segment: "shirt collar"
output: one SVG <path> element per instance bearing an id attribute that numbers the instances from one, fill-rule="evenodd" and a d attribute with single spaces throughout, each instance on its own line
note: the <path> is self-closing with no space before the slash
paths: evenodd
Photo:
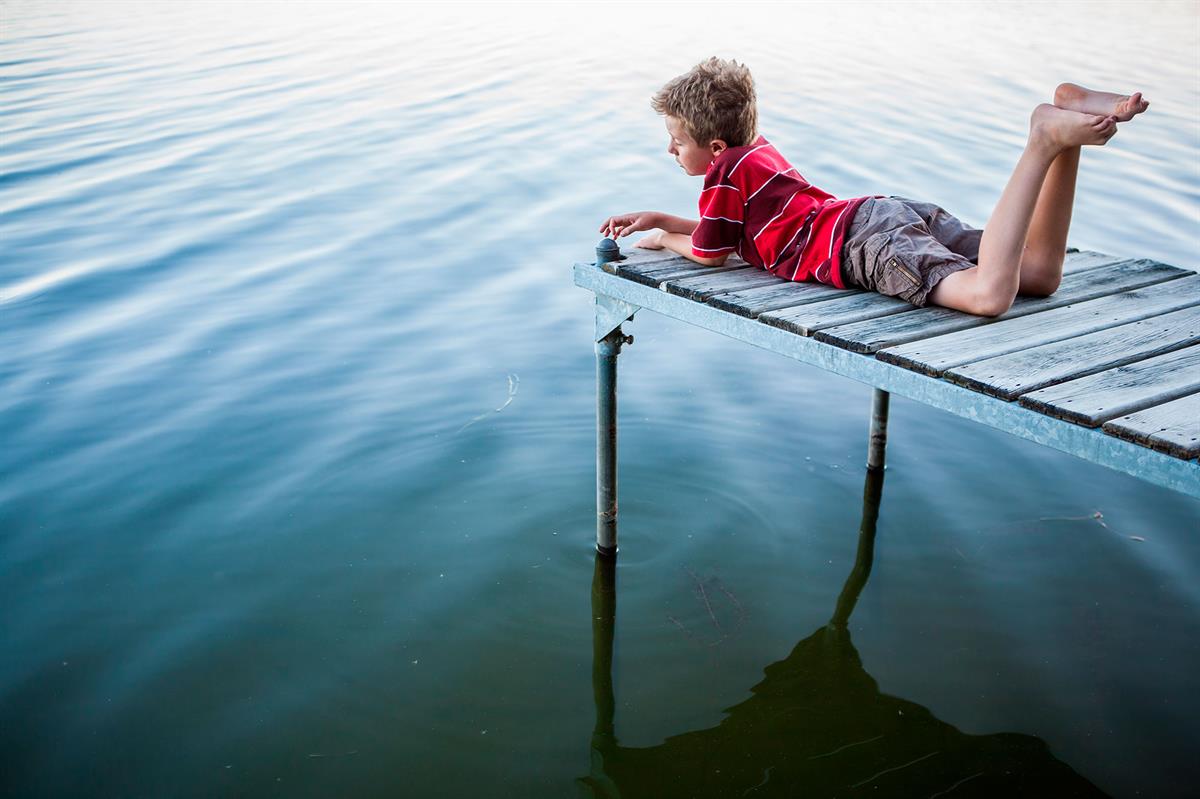
<path id="1" fill-rule="evenodd" d="M 770 144 L 763 135 L 759 135 L 751 144 L 734 147 L 729 147 L 710 163 L 707 172 L 711 173 L 714 170 L 727 163 L 735 163 L 748 152 L 753 149 L 760 146 Z"/>

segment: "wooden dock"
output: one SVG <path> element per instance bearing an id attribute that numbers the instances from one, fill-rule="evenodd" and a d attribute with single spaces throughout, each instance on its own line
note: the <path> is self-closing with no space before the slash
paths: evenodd
<path id="1" fill-rule="evenodd" d="M 616 552 L 616 361 L 622 345 L 633 341 L 619 327 L 643 307 L 875 386 L 870 466 L 881 466 L 889 393 L 896 393 L 1200 499 L 1200 273 L 1154 261 L 1070 250 L 1060 288 L 1049 298 L 1018 297 L 1007 314 L 991 319 L 935 306 L 921 308 L 876 293 L 787 281 L 732 257 L 721 267 L 706 267 L 670 252 L 633 249 L 624 255 L 598 248 L 597 264 L 574 264 L 574 283 L 595 293 L 598 381 L 598 550 Z"/>

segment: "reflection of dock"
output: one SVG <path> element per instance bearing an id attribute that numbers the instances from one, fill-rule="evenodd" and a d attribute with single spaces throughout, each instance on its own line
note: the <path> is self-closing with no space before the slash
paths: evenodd
<path id="1" fill-rule="evenodd" d="M 616 603 L 615 559 L 597 552 L 592 592 L 593 671 L 596 722 L 590 748 L 590 774 L 578 781 L 585 795 L 604 798 L 737 797 L 823 797 L 867 795 L 884 797 L 983 796 L 1089 797 L 1106 795 L 1054 756 L 1040 738 L 1012 733 L 968 736 L 917 704 L 883 694 L 862 664 L 846 625 L 870 574 L 884 473 L 882 468 L 868 468 L 856 559 L 829 622 L 798 643 L 786 658 L 766 667 L 763 680 L 751 688 L 752 697 L 731 708 L 718 726 L 672 736 L 657 746 L 634 748 L 620 747 L 615 732 L 615 697 L 611 674 Z"/>
<path id="2" fill-rule="evenodd" d="M 1200 274 L 1146 259 L 1132 260 L 1073 250 L 1067 254 L 1062 285 L 1051 297 L 1018 297 L 1009 311 L 994 320 L 934 306 L 918 308 L 893 297 L 817 284 L 790 282 L 734 258 L 723 267 L 705 267 L 673 253 L 635 250 L 623 257 L 612 240 L 605 239 L 597 250 L 597 264 L 575 264 L 575 284 L 594 292 L 598 396 L 597 546 L 602 552 L 616 552 L 616 377 L 619 352 L 631 339 L 620 326 L 645 308 L 874 386 L 877 396 L 896 393 L 1200 499 Z"/>

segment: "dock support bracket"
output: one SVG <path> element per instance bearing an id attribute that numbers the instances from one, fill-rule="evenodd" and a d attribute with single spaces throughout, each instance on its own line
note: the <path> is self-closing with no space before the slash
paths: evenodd
<path id="1" fill-rule="evenodd" d="M 619 299 L 597 293 L 595 297 L 595 341 L 599 342 L 626 321 L 632 320 L 635 313 L 640 307 Z"/>

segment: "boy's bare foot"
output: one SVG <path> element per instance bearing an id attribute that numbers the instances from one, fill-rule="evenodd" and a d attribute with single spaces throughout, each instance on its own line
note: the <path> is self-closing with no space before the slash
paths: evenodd
<path id="1" fill-rule="evenodd" d="M 1141 91 L 1130 95 L 1123 95 L 1105 92 L 1093 91 L 1073 83 L 1062 83 L 1055 90 L 1054 105 L 1063 109 L 1106 116 L 1112 115 L 1120 122 L 1128 121 L 1138 114 L 1148 110 L 1149 102 L 1142 98 Z"/>
<path id="2" fill-rule="evenodd" d="M 1031 115 L 1030 130 L 1030 140 L 1047 146 L 1057 151 L 1073 146 L 1086 145 L 1103 145 L 1117 132 L 1116 119 L 1112 116 L 1095 115 L 1062 109 L 1048 103 L 1038 104 Z"/>

